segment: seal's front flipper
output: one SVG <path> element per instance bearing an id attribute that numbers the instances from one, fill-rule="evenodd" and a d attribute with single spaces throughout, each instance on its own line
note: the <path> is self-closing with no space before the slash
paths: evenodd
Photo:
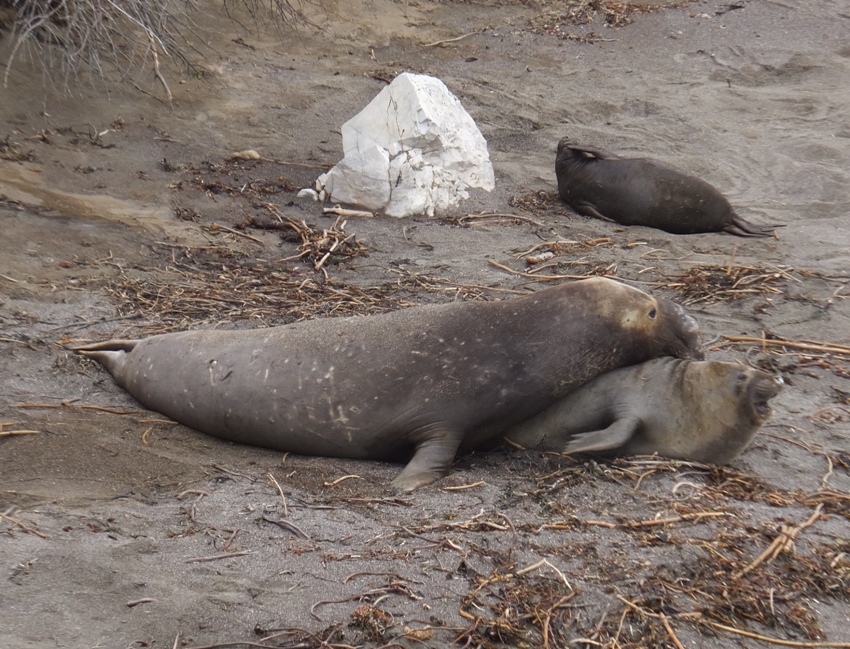
<path id="1" fill-rule="evenodd" d="M 605 429 L 598 430 L 574 435 L 571 441 L 566 445 L 564 452 L 568 454 L 610 450 L 626 445 L 638 431 L 641 424 L 640 419 L 632 417 L 617 420 Z"/>
<path id="2" fill-rule="evenodd" d="M 413 457 L 400 474 L 391 484 L 393 489 L 406 492 L 410 492 L 434 482 L 448 474 L 452 463 L 463 436 L 443 429 L 422 442 L 417 446 Z"/>

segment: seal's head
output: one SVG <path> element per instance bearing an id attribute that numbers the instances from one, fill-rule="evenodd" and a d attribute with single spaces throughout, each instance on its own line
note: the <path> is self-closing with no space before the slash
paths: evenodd
<path id="1" fill-rule="evenodd" d="M 560 156 L 564 151 L 569 149 L 571 143 L 569 137 L 565 136 L 560 139 L 557 146 L 557 154 Z"/>
<path id="2" fill-rule="evenodd" d="M 650 344 L 646 359 L 662 356 L 671 356 L 687 360 L 701 360 L 705 357 L 701 347 L 697 321 L 678 304 L 668 299 L 654 297 L 636 288 L 612 280 L 600 278 L 591 278 L 582 282 L 608 283 L 599 287 L 606 289 L 597 299 L 594 308 L 606 310 L 606 317 L 617 322 L 620 327 L 634 332 Z"/>
<path id="3" fill-rule="evenodd" d="M 656 300 L 658 304 L 658 338 L 662 345 L 662 355 L 667 355 L 689 360 L 704 360 L 704 354 L 700 343 L 699 326 L 694 317 L 687 313 L 683 307 L 670 300 L 661 298 Z"/>
<path id="4" fill-rule="evenodd" d="M 587 154 L 580 150 L 573 148 L 569 138 L 564 136 L 559 142 L 557 147 L 556 164 L 556 176 L 560 180 L 571 171 L 577 171 L 586 163 L 593 161 L 595 157 Z"/>
<path id="5" fill-rule="evenodd" d="M 729 362 L 712 361 L 688 364 L 681 382 L 688 394 L 689 410 L 694 421 L 689 435 L 677 443 L 683 447 L 677 456 L 695 461 L 725 464 L 732 461 L 746 449 L 759 429 L 768 419 L 772 413 L 769 401 L 778 394 L 782 386 L 782 380 L 766 372 Z"/>
<path id="6" fill-rule="evenodd" d="M 779 393 L 783 384 L 781 377 L 776 377 L 763 371 L 751 368 L 740 367 L 736 370 L 728 370 L 727 380 L 729 387 L 738 398 L 743 416 L 749 416 L 755 425 L 760 426 L 769 418 L 772 413 L 769 401 Z"/>

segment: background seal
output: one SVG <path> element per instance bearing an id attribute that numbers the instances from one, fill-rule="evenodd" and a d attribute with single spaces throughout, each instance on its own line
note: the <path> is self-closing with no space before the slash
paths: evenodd
<path id="1" fill-rule="evenodd" d="M 775 226 L 759 226 L 748 222 L 736 214 L 728 200 L 712 185 L 658 161 L 646 158 L 624 158 L 603 149 L 572 145 L 567 138 L 562 138 L 557 146 L 556 173 L 560 197 L 577 213 L 616 222 L 625 225 L 642 225 L 656 228 L 675 234 L 687 234 L 723 231 L 741 236 L 773 236 Z"/>

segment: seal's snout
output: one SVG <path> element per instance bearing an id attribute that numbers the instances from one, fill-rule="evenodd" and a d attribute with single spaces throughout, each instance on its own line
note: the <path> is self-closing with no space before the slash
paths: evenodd
<path id="1" fill-rule="evenodd" d="M 685 311 L 683 307 L 676 303 L 663 298 L 658 300 L 659 308 L 664 316 L 667 331 L 665 332 L 671 340 L 663 353 L 687 360 L 704 360 L 705 356 L 700 341 L 700 332 L 697 320 Z"/>
<path id="2" fill-rule="evenodd" d="M 777 395 L 781 391 L 784 381 L 779 377 L 775 377 L 762 372 L 754 379 L 752 393 L 752 400 L 754 408 L 759 416 L 765 419 L 771 414 L 771 409 L 769 401 Z"/>
<path id="3" fill-rule="evenodd" d="M 560 139 L 557 146 L 557 153 L 560 154 L 563 150 L 568 148 L 571 142 L 569 137 L 565 136 Z"/>

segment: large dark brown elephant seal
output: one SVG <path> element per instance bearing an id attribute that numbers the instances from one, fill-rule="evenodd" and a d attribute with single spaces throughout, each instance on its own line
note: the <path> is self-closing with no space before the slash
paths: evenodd
<path id="1" fill-rule="evenodd" d="M 414 451 L 413 457 L 393 485 L 408 492 L 445 476 L 458 448 L 498 438 L 511 426 L 534 415 L 601 373 L 663 355 L 700 359 L 697 324 L 679 305 L 611 280 L 595 278 L 565 284 L 514 300 L 422 306 L 376 316 L 321 319 L 261 330 L 195 331 L 160 335 L 137 341 L 111 341 L 79 349 L 103 364 L 120 385 L 144 405 L 196 429 L 228 440 L 302 454 L 388 460 Z"/>
<path id="2" fill-rule="evenodd" d="M 564 137 L 557 146 L 556 173 L 560 196 L 570 207 L 580 214 L 617 222 L 624 225 L 642 225 L 656 228 L 675 234 L 686 234 L 723 231 L 742 236 L 772 236 L 774 226 L 767 227 L 751 224 L 736 214 L 729 202 L 717 189 L 705 182 L 655 160 L 641 158 L 627 159 L 602 149 L 573 145 Z"/>
<path id="3" fill-rule="evenodd" d="M 618 455 L 651 454 L 698 462 L 724 464 L 737 457 L 749 444 L 759 428 L 772 413 L 768 401 L 779 392 L 782 383 L 770 374 L 733 363 L 714 361 L 695 362 L 666 357 L 655 359 L 633 367 L 624 367 L 600 376 L 564 398 L 540 414 L 518 425 L 506 435 L 507 439 L 526 448 L 537 447 L 567 453 L 611 451 Z"/>

